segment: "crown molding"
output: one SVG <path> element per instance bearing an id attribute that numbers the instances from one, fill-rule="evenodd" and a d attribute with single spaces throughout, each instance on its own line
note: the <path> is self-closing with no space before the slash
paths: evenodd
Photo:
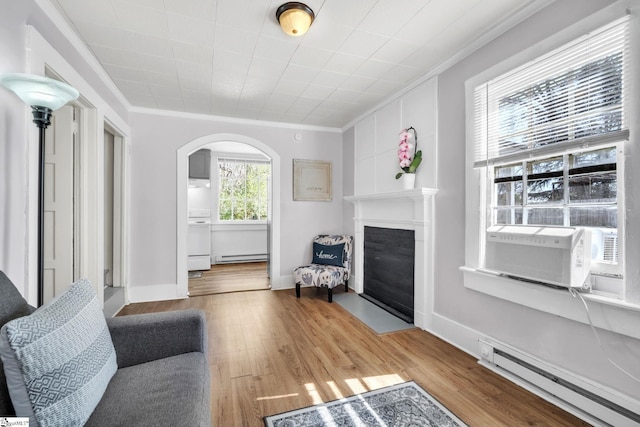
<path id="1" fill-rule="evenodd" d="M 41 9 L 43 13 L 63 35 L 63 36 L 81 56 L 104 84 L 122 104 L 126 110 L 131 110 L 131 105 L 129 102 L 111 79 L 93 53 L 73 28 L 59 9 L 54 5 L 52 0 L 35 0 L 36 5 Z"/>
<path id="2" fill-rule="evenodd" d="M 279 128 L 325 132 L 338 133 L 343 134 L 343 128 L 328 127 L 291 123 L 239 118 L 213 115 L 198 113 L 193 113 L 156 109 L 141 107 L 130 107 L 129 113 L 133 113 L 168 117 L 207 121 L 231 123 L 252 126 L 262 126 L 274 128 Z"/>

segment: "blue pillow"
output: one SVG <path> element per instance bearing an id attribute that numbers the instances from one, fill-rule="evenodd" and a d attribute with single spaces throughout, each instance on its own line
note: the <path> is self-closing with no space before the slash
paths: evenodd
<path id="1" fill-rule="evenodd" d="M 312 263 L 315 264 L 332 265 L 336 266 L 343 267 L 343 263 L 344 243 L 332 245 L 325 245 L 315 242 L 313 244 L 313 258 Z"/>

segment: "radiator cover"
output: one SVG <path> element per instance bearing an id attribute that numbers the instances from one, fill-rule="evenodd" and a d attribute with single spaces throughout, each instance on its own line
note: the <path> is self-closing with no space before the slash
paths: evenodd
<path id="1" fill-rule="evenodd" d="M 640 402 L 633 397 L 624 395 L 619 392 L 549 364 L 533 356 L 499 341 L 487 338 L 479 339 L 480 364 L 528 390 L 559 407 L 571 413 L 595 426 L 611 426 L 640 427 Z"/>

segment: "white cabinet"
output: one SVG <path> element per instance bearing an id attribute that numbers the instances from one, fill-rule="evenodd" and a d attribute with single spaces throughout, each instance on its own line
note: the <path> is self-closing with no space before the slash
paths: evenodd
<path id="1" fill-rule="evenodd" d="M 188 271 L 199 270 L 209 270 L 211 266 L 210 247 L 211 243 L 210 234 L 210 223 L 190 223 L 188 227 Z"/>
<path id="2" fill-rule="evenodd" d="M 209 180 L 210 178 L 211 150 L 207 149 L 200 149 L 189 156 L 189 179 L 204 179 Z"/>

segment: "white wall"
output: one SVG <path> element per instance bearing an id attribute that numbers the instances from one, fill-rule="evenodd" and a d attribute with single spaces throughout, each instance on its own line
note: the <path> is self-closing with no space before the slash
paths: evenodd
<path id="1" fill-rule="evenodd" d="M 632 396 L 637 396 L 640 386 L 613 367 L 606 359 L 588 325 L 548 314 L 520 305 L 504 301 L 465 288 L 459 267 L 464 265 L 465 241 L 465 81 L 475 75 L 569 26 L 613 2 L 597 0 L 558 0 L 438 76 L 438 177 L 439 191 L 436 203 L 435 314 L 438 319 L 435 332 L 472 353 L 477 353 L 475 337 L 487 336 L 509 344 L 552 364 Z M 636 376 L 640 376 L 640 341 L 628 337 L 600 330 L 604 346 L 609 356 Z M 637 324 L 640 320 L 638 313 L 629 310 L 629 319 Z M 636 247 L 640 242 L 630 242 Z"/>
<path id="2" fill-rule="evenodd" d="M 0 72 L 22 72 L 45 75 L 45 68 L 50 69 L 80 91 L 81 97 L 77 102 L 81 107 L 83 128 L 80 136 L 83 147 L 83 205 L 82 210 L 84 230 L 81 273 L 92 281 L 100 297 L 103 277 L 103 203 L 103 155 L 104 123 L 109 122 L 123 137 L 128 135 L 128 127 L 125 121 L 127 107 L 104 79 L 104 71 L 94 67 L 96 63 L 84 45 L 47 0 L 26 0 L 5 5 L 0 19 Z M 36 303 L 37 211 L 37 164 L 38 132 L 32 121 L 31 109 L 9 91 L 0 88 L 0 159 L 0 266 L 31 304 Z"/>
<path id="3" fill-rule="evenodd" d="M 0 88 L 0 162 L 0 268 L 16 285 L 23 295 L 26 295 L 27 281 L 26 247 L 27 219 L 25 211 L 27 207 L 27 143 L 27 128 L 29 124 L 24 103 L 9 91 Z M 19 72 L 25 69 L 26 20 L 31 7 L 28 2 L 19 2 L 9 7 L 5 7 L 0 17 L 0 72 Z"/>
<path id="4" fill-rule="evenodd" d="M 354 154 L 355 160 L 354 195 L 374 194 L 397 191 L 402 188 L 400 181 L 394 178 L 400 170 L 397 154 L 400 130 L 413 126 L 416 130 L 418 135 L 418 149 L 422 150 L 423 160 L 416 174 L 416 187 L 435 188 L 437 179 L 436 108 L 437 79 L 432 78 L 359 121 L 354 125 Z"/>
<path id="5" fill-rule="evenodd" d="M 246 223 L 238 224 L 222 224 L 218 223 L 211 226 L 211 263 L 216 264 L 233 261 L 227 257 L 240 257 L 239 260 L 266 260 L 267 250 L 267 224 L 257 224 Z"/>
<path id="6" fill-rule="evenodd" d="M 490 337 L 509 344 L 554 365 L 631 396 L 638 396 L 640 385 L 614 368 L 606 359 L 588 325 L 541 312 L 524 306 L 508 302 L 465 288 L 459 268 L 465 264 L 465 81 L 475 75 L 609 5 L 614 1 L 588 0 L 558 0 L 549 6 L 443 72 L 357 122 L 354 127 L 345 132 L 345 160 L 353 152 L 355 185 L 353 192 L 357 195 L 399 190 L 393 178 L 398 169 L 395 153 L 398 130 L 413 125 L 418 131 L 426 163 L 418 171 L 417 186 L 438 188 L 436 199 L 434 275 L 435 274 L 433 332 L 472 354 L 478 355 L 477 338 Z M 640 342 L 624 335 L 599 331 L 608 355 L 640 378 Z M 640 161 L 636 148 L 630 147 L 628 163 Z M 637 311 L 628 310 L 629 321 L 639 325 L 640 319 Z M 630 280 L 635 280 L 639 275 L 632 262 Z M 634 212 L 627 209 L 627 229 Z M 637 249 L 640 242 L 627 242 Z M 349 206 L 345 206 L 345 222 L 347 219 Z M 632 120 L 639 121 L 636 110 Z"/>
<path id="7" fill-rule="evenodd" d="M 346 130 L 343 134 L 343 157 L 344 169 L 342 186 L 343 184 L 343 194 L 346 196 L 354 196 L 355 176 L 355 133 L 353 127 Z M 344 233 L 353 236 L 355 235 L 354 216 L 355 209 L 353 203 L 345 203 L 343 207 L 343 213 Z"/>
<path id="8" fill-rule="evenodd" d="M 311 241 L 314 235 L 321 233 L 341 233 L 343 229 L 342 212 L 342 137 L 340 131 L 300 127 L 275 126 L 247 122 L 216 120 L 202 116 L 184 115 L 180 116 L 156 115 L 151 112 L 137 111 L 130 114 L 130 122 L 134 141 L 131 158 L 132 177 L 131 228 L 131 289 L 136 298 L 152 300 L 158 287 L 174 286 L 178 281 L 176 267 L 177 227 L 176 211 L 177 207 L 176 150 L 193 140 L 218 133 L 228 133 L 242 135 L 257 140 L 273 149 L 280 156 L 281 176 L 280 188 L 274 190 L 280 192 L 281 233 L 280 277 L 271 279 L 290 287 L 292 269 L 309 261 L 311 256 Z M 294 202 L 292 198 L 292 162 L 293 158 L 331 161 L 333 173 L 333 197 L 331 202 Z M 302 134 L 302 141 L 293 140 L 296 133 Z"/>

